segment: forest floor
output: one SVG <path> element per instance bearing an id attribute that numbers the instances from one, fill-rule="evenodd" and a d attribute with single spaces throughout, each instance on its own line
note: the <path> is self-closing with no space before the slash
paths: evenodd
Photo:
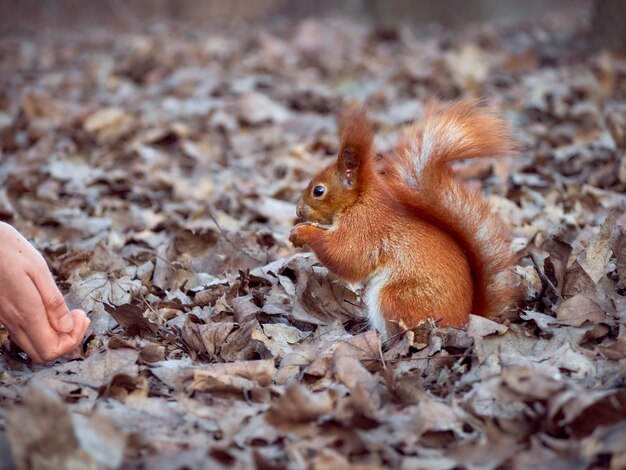
<path id="1" fill-rule="evenodd" d="M 463 30 L 373 28 L 341 20 L 307 21 L 269 29 L 241 28 L 195 30 L 156 28 L 141 34 L 52 35 L 2 39 L 0 49 L 0 219 L 13 224 L 43 252 L 71 307 L 84 309 L 93 321 L 81 351 L 44 365 L 32 365 L 0 329 L 0 468 L 41 468 L 303 468 L 555 469 L 626 468 L 626 59 L 588 49 L 585 20 L 574 17 L 552 17 L 536 23 L 473 26 Z M 459 165 L 459 175 L 482 187 L 511 230 L 526 289 L 526 301 L 504 322 L 475 317 L 461 331 L 425 323 L 384 342 L 365 322 L 360 291 L 337 280 L 308 252 L 292 248 L 287 236 L 295 221 L 295 203 L 311 176 L 334 158 L 338 145 L 335 114 L 346 98 L 365 102 L 378 129 L 380 149 L 392 146 L 398 131 L 422 114 L 423 103 L 434 94 L 445 100 L 476 96 L 505 114 L 519 141 L 520 155 Z"/>

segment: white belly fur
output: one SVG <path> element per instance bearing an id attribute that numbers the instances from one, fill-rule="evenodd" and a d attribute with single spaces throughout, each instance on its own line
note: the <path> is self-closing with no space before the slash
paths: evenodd
<path id="1" fill-rule="evenodd" d="M 384 269 L 371 277 L 367 284 L 365 299 L 366 307 L 366 311 L 370 327 L 376 329 L 381 335 L 383 341 L 387 339 L 387 333 L 386 322 L 380 310 L 380 293 L 389 278 L 388 274 Z"/>

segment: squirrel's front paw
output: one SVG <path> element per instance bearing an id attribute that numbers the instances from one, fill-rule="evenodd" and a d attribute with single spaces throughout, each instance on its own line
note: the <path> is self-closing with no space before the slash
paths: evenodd
<path id="1" fill-rule="evenodd" d="M 290 232 L 289 239 L 292 244 L 297 247 L 301 247 L 309 243 L 311 233 L 311 229 L 316 229 L 309 223 L 302 223 L 293 227 Z"/>

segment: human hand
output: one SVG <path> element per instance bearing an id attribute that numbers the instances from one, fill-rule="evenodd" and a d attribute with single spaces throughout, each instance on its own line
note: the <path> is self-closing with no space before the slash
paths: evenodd
<path id="1" fill-rule="evenodd" d="M 0 222 L 0 322 L 6 327 L 14 341 L 26 352 L 33 361 L 39 363 L 49 361 L 69 352 L 80 344 L 89 325 L 90 321 L 82 310 L 74 310 L 70 312 L 61 293 L 58 289 L 43 257 L 17 230 L 7 224 Z"/>

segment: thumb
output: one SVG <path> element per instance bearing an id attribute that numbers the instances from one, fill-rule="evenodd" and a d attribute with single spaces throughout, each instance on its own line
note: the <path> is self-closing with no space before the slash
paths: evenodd
<path id="1" fill-rule="evenodd" d="M 67 333 L 73 330 L 74 324 L 74 320 L 61 293 L 55 283 L 50 272 L 44 262 L 43 266 L 37 267 L 32 275 L 32 279 L 39 293 L 44 305 L 48 318 L 49 323 L 56 331 Z"/>

